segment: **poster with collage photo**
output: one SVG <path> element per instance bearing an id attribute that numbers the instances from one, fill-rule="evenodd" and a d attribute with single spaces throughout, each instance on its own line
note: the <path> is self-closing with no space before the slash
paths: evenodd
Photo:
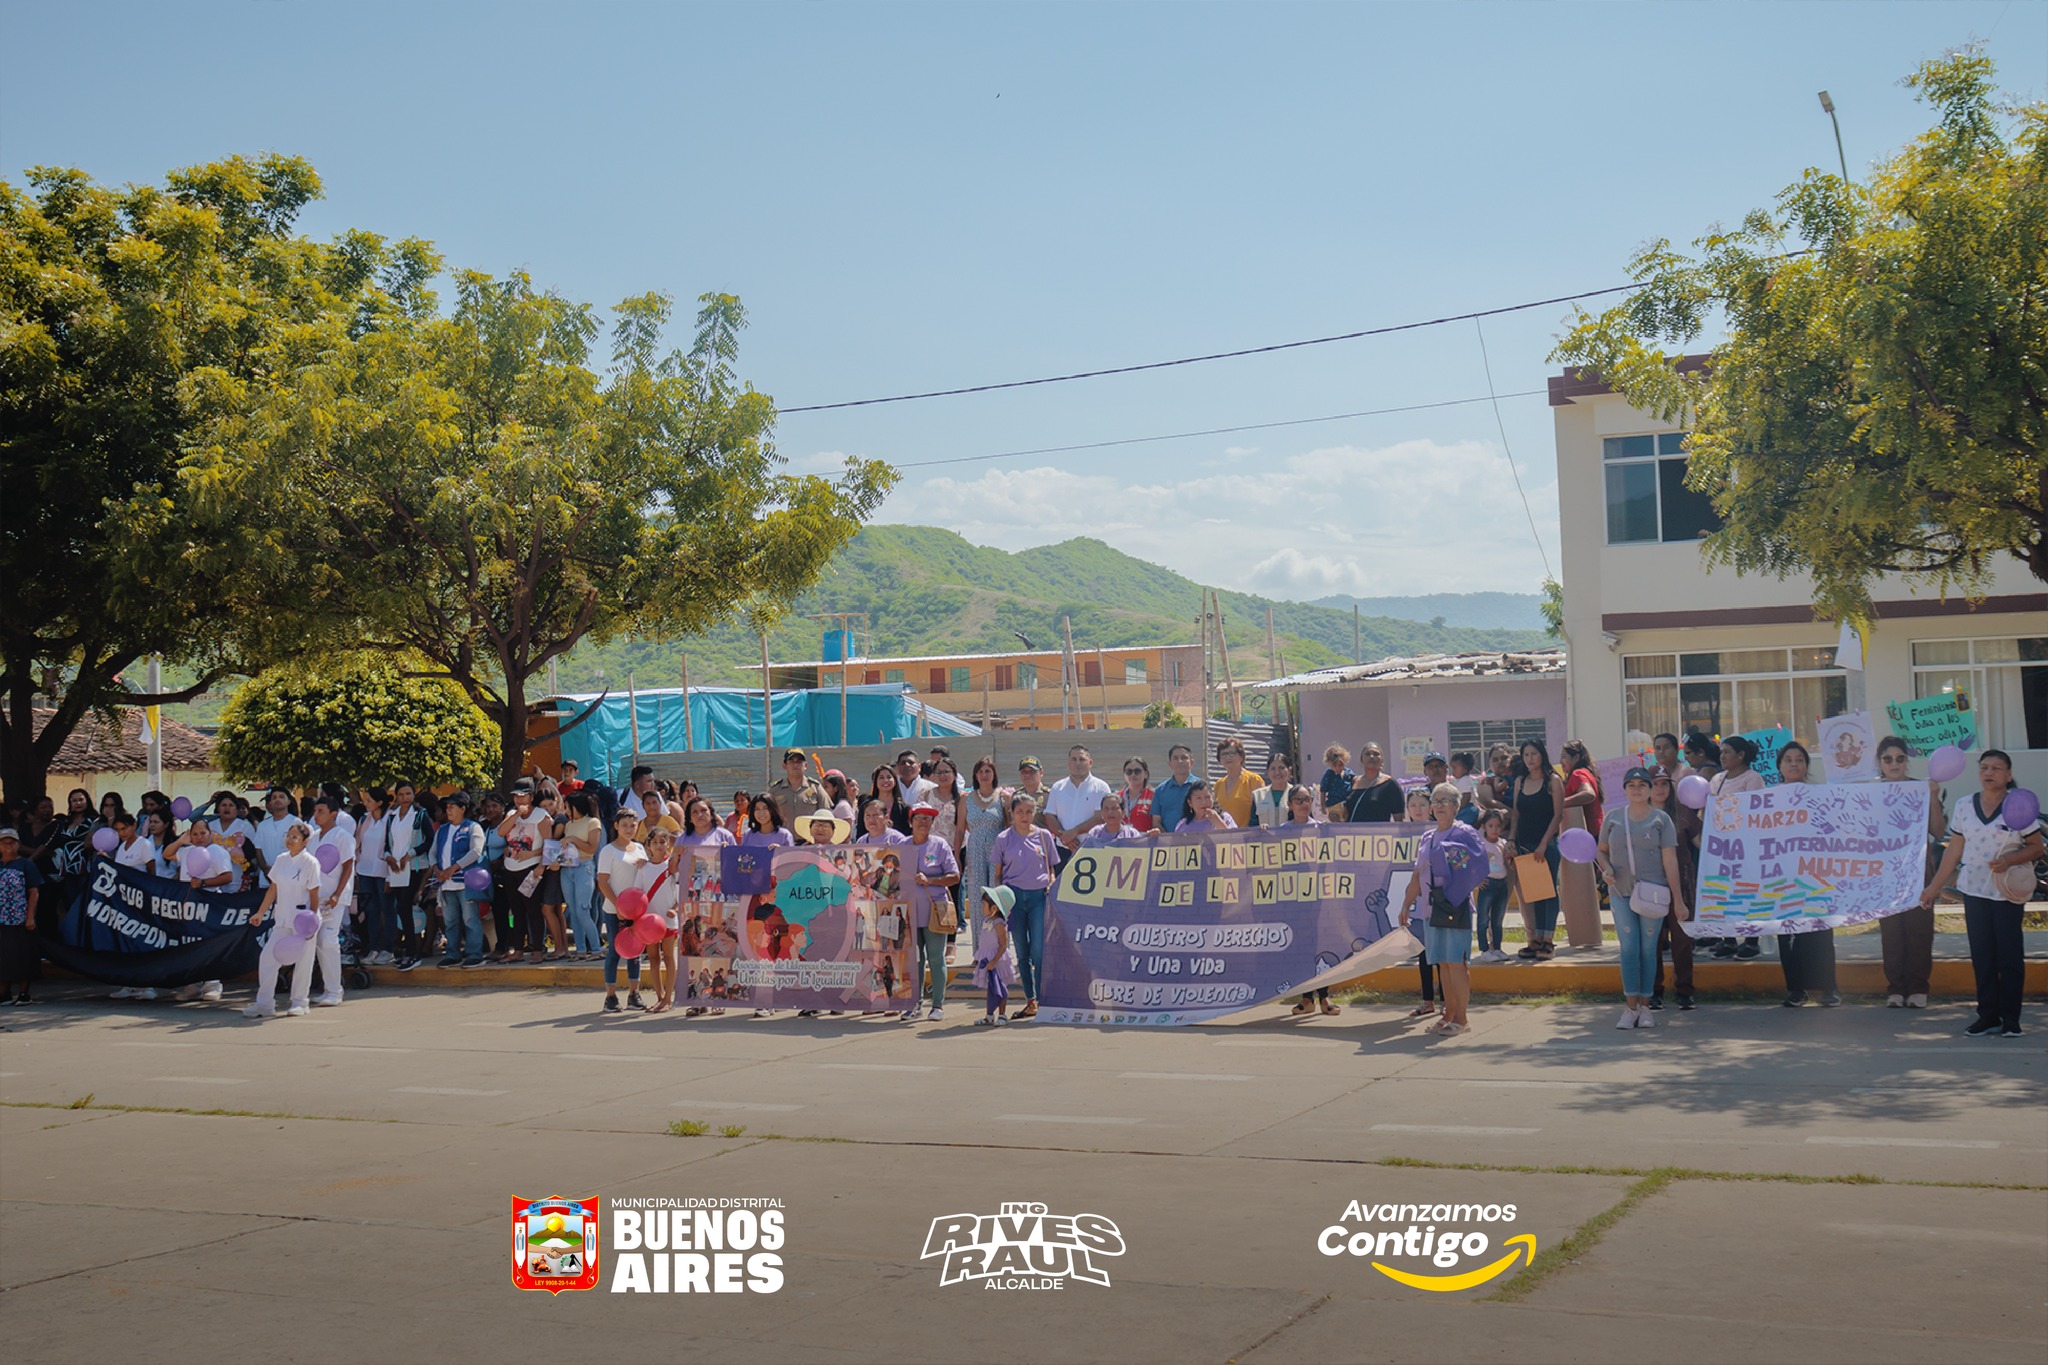
<path id="1" fill-rule="evenodd" d="M 780 851 L 774 857 L 772 889 L 765 893 L 729 896 L 723 883 L 722 851 L 716 847 L 685 850 L 678 952 L 680 973 L 678 1004 L 715 1010 L 729 1007 L 877 1011 L 905 1009 L 913 998 L 908 906 L 902 899 L 901 855 L 895 848 L 834 846 Z"/>

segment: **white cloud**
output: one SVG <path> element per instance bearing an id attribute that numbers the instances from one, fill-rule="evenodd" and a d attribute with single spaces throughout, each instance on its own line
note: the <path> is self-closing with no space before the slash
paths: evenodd
<path id="1" fill-rule="evenodd" d="M 803 456 L 789 458 L 786 465 L 786 472 L 793 475 L 820 475 L 835 478 L 841 473 L 850 457 L 843 451 L 834 450 L 816 452 Z"/>
<path id="2" fill-rule="evenodd" d="M 1193 472 L 1179 481 L 1150 483 L 1050 467 L 989 469 L 969 479 L 944 475 L 906 483 L 892 496 L 878 520 L 947 526 L 974 542 L 1014 550 L 1087 535 L 1210 584 L 1301 600 L 1344 591 L 1363 595 L 1444 591 L 1537 591 L 1544 571 L 1505 455 L 1486 443 L 1415 440 L 1380 448 L 1335 446 Z M 1557 493 L 1554 478 L 1528 484 L 1531 508 L 1555 559 Z"/>

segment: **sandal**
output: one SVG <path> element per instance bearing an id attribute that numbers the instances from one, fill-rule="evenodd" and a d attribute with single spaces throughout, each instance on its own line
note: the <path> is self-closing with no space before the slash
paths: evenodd
<path id="1" fill-rule="evenodd" d="M 1430 1016 L 1437 1012 L 1434 1003 L 1426 1003 L 1420 1005 L 1409 1012 L 1408 1018 L 1413 1019 Z"/>
<path id="2" fill-rule="evenodd" d="M 1311 1001 L 1303 1000 L 1292 1009 L 1291 1014 L 1297 1016 L 1313 1015 L 1316 1011 L 1316 1007 Z"/>
<path id="3" fill-rule="evenodd" d="M 1324 1015 L 1333 1016 L 1341 1013 L 1341 1007 L 1328 1001 L 1323 1001 L 1320 1005 L 1320 1013 Z"/>

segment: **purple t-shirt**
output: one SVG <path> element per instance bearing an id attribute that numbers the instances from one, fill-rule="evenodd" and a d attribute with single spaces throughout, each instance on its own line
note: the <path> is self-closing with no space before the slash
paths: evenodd
<path id="1" fill-rule="evenodd" d="M 1218 808 L 1212 808 L 1211 816 L 1204 818 L 1194 818 L 1185 820 L 1176 828 L 1175 833 L 1212 832 L 1237 828 L 1235 820 L 1229 813 Z"/>
<path id="2" fill-rule="evenodd" d="M 916 876 L 937 877 L 958 876 L 960 868 L 950 845 L 942 839 L 930 838 L 920 845 L 913 845 L 904 879 L 909 893 L 914 928 L 921 931 L 928 928 L 931 907 L 935 898 L 951 896 L 947 887 L 928 887 L 916 883 Z"/>
<path id="3" fill-rule="evenodd" d="M 1053 863 L 1052 837 L 1048 831 L 1035 827 L 1029 834 L 1021 835 L 1011 826 L 1005 828 L 996 838 L 996 856 L 1002 865 L 1002 883 L 1015 889 L 1043 890 L 1051 884 Z"/>
<path id="4" fill-rule="evenodd" d="M 691 833 L 677 836 L 675 842 L 682 847 L 709 846 L 731 846 L 740 842 L 732 833 L 721 825 L 715 825 L 710 832 L 702 835 Z"/>
<path id="5" fill-rule="evenodd" d="M 910 842 L 909 837 L 890 827 L 880 836 L 864 834 L 852 842 L 857 846 L 881 846 L 905 844 Z"/>
<path id="6" fill-rule="evenodd" d="M 791 848 L 795 847 L 795 838 L 788 828 L 764 832 L 757 830 L 749 830 L 739 841 L 740 846 L 747 847 Z"/>
<path id="7" fill-rule="evenodd" d="M 1144 838 L 1142 833 L 1127 823 L 1118 828 L 1114 835 L 1105 825 L 1099 825 L 1085 833 L 1080 840 L 1080 845 L 1084 847 L 1102 847 L 1117 841 Z"/>

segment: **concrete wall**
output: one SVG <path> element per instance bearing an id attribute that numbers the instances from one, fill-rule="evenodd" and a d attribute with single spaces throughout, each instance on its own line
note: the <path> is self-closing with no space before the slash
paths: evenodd
<path id="1" fill-rule="evenodd" d="M 1324 768 L 1320 755 L 1329 743 L 1340 743 L 1355 756 L 1366 740 L 1378 741 L 1387 754 L 1387 770 L 1397 777 L 1409 777 L 1402 760 L 1402 740 L 1411 737 L 1427 739 L 1431 747 L 1447 753 L 1448 726 L 1451 721 L 1502 720 L 1541 717 L 1547 721 L 1550 747 L 1554 755 L 1565 737 L 1565 683 L 1562 673 L 1518 678 L 1464 679 L 1302 689 L 1299 694 L 1303 721 L 1303 756 L 1312 776 L 1319 777 Z"/>
<path id="2" fill-rule="evenodd" d="M 64 811 L 66 795 L 71 789 L 81 787 L 91 792 L 96 808 L 101 796 L 110 791 L 119 793 L 128 809 L 137 810 L 141 794 L 151 788 L 145 770 L 80 774 L 51 772 L 48 777 L 48 791 L 60 812 Z M 198 806 L 221 789 L 241 791 L 239 785 L 227 781 L 218 771 L 165 771 L 160 789 L 174 799 L 183 796 Z"/>

